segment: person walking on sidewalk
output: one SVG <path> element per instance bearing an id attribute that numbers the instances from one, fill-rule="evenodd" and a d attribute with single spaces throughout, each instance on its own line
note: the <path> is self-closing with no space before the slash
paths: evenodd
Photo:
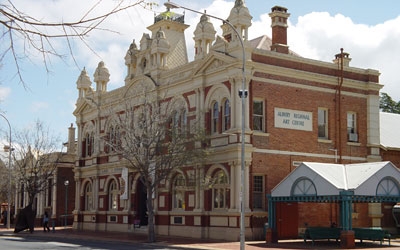
<path id="1" fill-rule="evenodd" d="M 47 211 L 45 211 L 43 219 L 43 228 L 44 232 L 46 232 L 46 229 L 49 233 L 50 229 L 48 225 L 49 219 Z"/>

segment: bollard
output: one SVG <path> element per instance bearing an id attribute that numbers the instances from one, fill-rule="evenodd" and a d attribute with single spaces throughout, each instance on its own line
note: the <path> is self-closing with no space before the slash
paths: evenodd
<path id="1" fill-rule="evenodd" d="M 55 222 L 53 218 L 52 223 L 52 230 L 54 234 L 55 232 Z"/>

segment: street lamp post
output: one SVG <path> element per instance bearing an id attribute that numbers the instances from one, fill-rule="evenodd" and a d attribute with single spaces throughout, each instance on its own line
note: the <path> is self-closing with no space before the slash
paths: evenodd
<path id="1" fill-rule="evenodd" d="M 7 229 L 10 229 L 11 208 L 10 204 L 11 202 L 11 180 L 12 182 L 11 173 L 11 159 L 12 147 L 11 130 L 11 126 L 7 118 L 2 114 L 0 114 L 0 116 L 4 118 L 6 121 L 9 127 L 9 145 L 4 146 L 4 150 L 9 153 L 8 158 L 8 170 L 9 184 L 7 198 L 8 202 L 7 221 Z"/>
<path id="2" fill-rule="evenodd" d="M 239 96 L 241 99 L 241 108 L 242 106 L 241 115 L 241 178 L 240 201 L 240 249 L 243 250 L 245 249 L 245 215 L 244 217 L 245 209 L 245 184 L 244 180 L 245 174 L 245 138 L 245 99 L 247 96 L 247 91 L 245 88 L 245 84 L 246 80 L 245 75 L 245 60 L 246 62 L 245 54 L 245 50 L 243 38 L 241 34 L 237 30 L 229 21 L 222 18 L 205 13 L 182 6 L 172 2 L 168 1 L 163 4 L 169 9 L 175 8 L 179 8 L 184 9 L 189 11 L 207 16 L 221 21 L 225 24 L 229 25 L 234 32 L 237 36 L 240 42 L 242 49 L 242 69 L 241 67 L 242 75 L 242 88 L 239 92 Z"/>
<path id="3" fill-rule="evenodd" d="M 67 225 L 67 221 L 68 209 L 68 188 L 69 182 L 67 179 L 65 182 L 64 180 L 65 190 L 65 207 L 64 222 L 64 227 L 68 226 Z"/>

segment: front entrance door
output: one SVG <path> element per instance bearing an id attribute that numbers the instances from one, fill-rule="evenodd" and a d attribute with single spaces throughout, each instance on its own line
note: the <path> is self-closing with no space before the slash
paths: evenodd
<path id="1" fill-rule="evenodd" d="M 136 204 L 135 208 L 136 212 L 136 218 L 134 219 L 139 219 L 140 221 L 140 225 L 146 225 L 148 224 L 147 207 L 147 195 L 146 188 L 140 180 L 137 182 L 136 201 L 135 205 Z"/>
<path id="2" fill-rule="evenodd" d="M 296 203 L 286 203 L 280 202 L 276 204 L 277 228 L 278 235 L 278 239 L 290 239 L 297 238 L 298 236 L 298 204 Z"/>

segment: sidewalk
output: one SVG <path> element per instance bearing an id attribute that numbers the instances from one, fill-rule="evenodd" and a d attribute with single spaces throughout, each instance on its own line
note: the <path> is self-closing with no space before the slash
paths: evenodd
<path id="1" fill-rule="evenodd" d="M 21 237 L 52 238 L 61 238 L 80 239 L 84 238 L 90 240 L 114 241 L 132 243 L 138 242 L 145 243 L 147 242 L 147 235 L 133 232 L 106 232 L 79 230 L 75 230 L 70 227 L 56 227 L 54 232 L 43 232 L 43 228 L 36 228 L 33 234 L 29 233 L 29 231 L 25 231 L 14 234 L 12 229 L 7 230 L 6 228 L 0 227 L 0 236 L 7 235 L 12 235 Z M 162 246 L 177 247 L 210 250 L 235 250 L 240 249 L 240 242 L 229 242 L 213 240 L 198 239 L 169 236 L 164 236 L 156 235 L 157 242 L 150 244 L 156 244 Z M 316 242 L 314 246 L 309 242 L 305 243 L 301 240 L 289 240 L 287 241 L 280 241 L 276 244 L 267 244 L 263 241 L 249 241 L 245 242 L 245 249 L 248 250 L 273 249 L 341 249 L 339 245 L 333 241 L 322 241 Z M 356 249 L 393 249 L 400 249 L 400 239 L 392 239 L 390 247 L 386 241 L 381 246 L 379 242 L 365 241 L 362 243 L 356 242 Z"/>

